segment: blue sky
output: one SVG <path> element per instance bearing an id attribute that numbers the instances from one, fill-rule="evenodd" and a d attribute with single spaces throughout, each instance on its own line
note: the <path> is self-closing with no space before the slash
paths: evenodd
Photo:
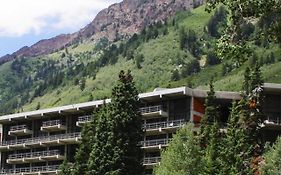
<path id="1" fill-rule="evenodd" d="M 64 33 L 71 33 L 79 30 L 92 21 L 98 12 L 103 9 L 114 3 L 120 2 L 122 0 L 1 0 L 0 10 L 2 15 L 0 15 L 0 56 L 10 54 L 24 46 L 29 46 L 37 42 L 42 39 L 46 39 Z"/>

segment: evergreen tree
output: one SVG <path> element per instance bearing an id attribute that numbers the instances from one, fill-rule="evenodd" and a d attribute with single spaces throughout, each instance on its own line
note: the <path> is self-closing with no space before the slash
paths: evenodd
<path id="1" fill-rule="evenodd" d="M 248 66 L 245 70 L 244 75 L 243 87 L 242 88 L 244 91 L 245 95 L 249 95 L 250 91 L 250 77 L 251 79 L 250 75 L 251 77 L 250 73 L 250 69 Z"/>
<path id="2" fill-rule="evenodd" d="M 178 81 L 180 79 L 180 75 L 178 69 L 176 69 L 172 71 L 171 80 L 174 81 Z"/>
<path id="3" fill-rule="evenodd" d="M 209 127 L 208 125 L 209 131 L 208 136 L 207 141 L 206 139 L 207 144 L 203 151 L 204 154 L 203 159 L 204 162 L 203 167 L 203 174 L 206 175 L 213 175 L 221 173 L 221 168 L 220 161 L 221 157 L 220 154 L 221 141 L 220 130 L 218 122 L 215 120 Z"/>
<path id="4" fill-rule="evenodd" d="M 247 174 L 251 174 L 251 165 L 250 167 L 251 158 L 250 153 L 251 155 L 251 147 L 248 142 L 247 133 L 246 135 L 246 130 L 242 127 L 240 117 L 241 104 L 237 102 L 234 102 L 232 108 L 232 109 L 228 123 L 227 131 L 225 136 L 223 139 L 221 147 L 221 167 L 220 171 L 230 175 L 240 174 L 242 175 Z"/>
<path id="5" fill-rule="evenodd" d="M 113 88 L 112 92 L 111 103 L 105 107 L 98 113 L 93 140 L 93 144 L 88 163 L 88 175 L 110 175 L 114 174 L 119 175 L 140 175 L 143 173 L 142 160 L 142 152 L 139 143 L 143 136 L 141 116 L 139 112 L 139 103 L 138 92 L 135 87 L 133 79 L 129 71 L 126 75 L 122 70 L 119 75 L 119 80 L 117 85 Z"/>
<path id="6" fill-rule="evenodd" d="M 215 124 L 213 123 L 218 121 L 219 118 L 218 111 L 217 107 L 215 103 L 216 96 L 215 98 L 215 93 L 213 85 L 213 80 L 211 80 L 210 83 L 210 90 L 208 93 L 208 95 L 205 101 L 205 113 L 201 121 L 200 135 L 201 137 L 201 144 L 204 146 L 206 146 L 210 137 L 211 125 Z"/>
<path id="7" fill-rule="evenodd" d="M 186 45 L 187 35 L 185 30 L 182 26 L 179 31 L 179 43 L 180 49 L 184 50 L 182 49 L 184 49 Z"/>
<path id="8" fill-rule="evenodd" d="M 215 102 L 216 99 L 213 84 L 213 80 L 211 80 L 210 83 L 210 89 L 208 93 L 208 95 L 205 101 L 205 113 L 202 119 L 201 124 L 200 132 L 201 144 L 203 151 L 203 159 L 204 163 L 203 170 L 203 174 L 207 175 L 212 174 L 218 174 L 220 171 L 220 144 L 221 140 L 220 137 L 219 119 L 218 108 Z"/>
<path id="9" fill-rule="evenodd" d="M 86 174 L 88 160 L 89 158 L 89 153 L 91 152 L 93 143 L 93 136 L 95 132 L 95 126 L 97 122 L 95 116 L 94 120 L 89 122 L 90 123 L 85 123 L 85 125 L 83 127 L 81 134 L 82 139 L 82 143 L 80 144 L 78 149 L 76 151 L 75 158 L 75 162 L 73 166 L 72 175 L 77 175 Z"/>
<path id="10" fill-rule="evenodd" d="M 71 166 L 70 166 L 68 161 L 65 159 L 61 165 L 60 164 L 59 170 L 60 168 L 59 175 L 71 175 Z"/>
<path id="11" fill-rule="evenodd" d="M 166 150 L 161 153 L 161 161 L 159 165 L 155 168 L 153 174 L 156 175 L 197 175 L 202 173 L 202 168 L 203 164 L 201 150 L 198 137 L 192 131 L 194 126 L 190 124 L 184 126 L 174 135 L 172 140 L 169 144 L 169 146 Z"/>

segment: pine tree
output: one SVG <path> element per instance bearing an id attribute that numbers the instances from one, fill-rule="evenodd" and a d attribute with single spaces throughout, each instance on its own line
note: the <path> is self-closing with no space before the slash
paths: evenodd
<path id="1" fill-rule="evenodd" d="M 75 161 L 72 172 L 72 175 L 77 175 L 86 174 L 88 160 L 89 158 L 89 154 L 91 151 L 93 143 L 93 137 L 95 130 L 95 125 L 96 121 L 94 120 L 84 124 L 81 134 L 82 138 L 82 142 L 79 146 L 79 147 L 76 151 L 75 157 Z M 93 118 L 96 119 L 96 118 L 97 117 Z"/>
<path id="2" fill-rule="evenodd" d="M 128 175 L 140 175 L 143 173 L 142 160 L 142 152 L 139 143 L 143 136 L 141 116 L 138 110 L 139 108 L 139 103 L 138 92 L 135 87 L 132 76 L 129 71 L 126 75 L 122 70 L 119 75 L 119 80 L 117 85 L 112 90 L 111 103 L 102 109 L 97 116 L 97 123 L 96 123 L 92 149 L 88 162 L 88 175 Z"/>
<path id="3" fill-rule="evenodd" d="M 251 174 L 251 168 L 250 164 L 251 160 L 251 147 L 248 141 L 246 130 L 242 127 L 240 117 L 241 104 L 237 103 L 239 102 L 234 102 L 232 108 L 230 116 L 228 123 L 227 131 L 225 136 L 223 139 L 221 149 L 221 167 L 220 171 L 230 175 L 240 174 L 242 175 L 247 174 Z"/>
<path id="4" fill-rule="evenodd" d="M 210 137 L 210 135 L 211 125 L 214 124 L 215 121 L 218 122 L 219 118 L 217 106 L 216 106 L 215 102 L 216 96 L 215 98 L 215 93 L 213 85 L 213 80 L 211 80 L 210 83 L 210 91 L 207 93 L 208 95 L 205 101 L 205 113 L 201 121 L 200 133 L 201 139 L 201 144 L 206 146 Z"/>
<path id="5" fill-rule="evenodd" d="M 200 134 L 201 140 L 201 144 L 203 151 L 203 161 L 204 159 L 203 174 L 205 175 L 214 174 L 218 174 L 220 171 L 220 145 L 221 141 L 220 137 L 219 119 L 218 108 L 215 102 L 216 99 L 213 84 L 213 80 L 211 80 L 210 83 L 210 90 L 207 97 L 205 101 L 205 114 L 201 122 Z"/>
<path id="6" fill-rule="evenodd" d="M 71 166 L 70 166 L 68 161 L 65 159 L 61 165 L 60 164 L 59 170 L 60 168 L 59 175 L 71 175 Z"/>
<path id="7" fill-rule="evenodd" d="M 242 90 L 243 88 L 245 95 L 249 95 L 250 91 L 250 77 L 251 79 L 250 75 L 251 77 L 250 72 L 250 68 L 248 67 L 245 69 L 244 78 Z"/>
<path id="8" fill-rule="evenodd" d="M 221 159 L 220 153 L 221 141 L 220 130 L 219 125 L 217 121 L 215 121 L 208 127 L 210 128 L 209 131 L 207 144 L 203 151 L 204 154 L 203 159 L 204 162 L 203 167 L 203 175 L 215 175 L 220 173 L 221 171 L 220 159 Z"/>

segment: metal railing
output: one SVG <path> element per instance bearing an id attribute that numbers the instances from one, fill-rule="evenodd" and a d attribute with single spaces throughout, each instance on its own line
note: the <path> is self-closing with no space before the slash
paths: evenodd
<path id="1" fill-rule="evenodd" d="M 21 130 L 28 129 L 26 125 L 19 125 L 15 126 L 12 126 L 10 127 L 10 131 L 17 131 Z"/>
<path id="2" fill-rule="evenodd" d="M 267 116 L 266 120 L 267 122 L 276 124 L 281 125 L 281 118 L 280 117 L 276 117 L 275 115 L 275 117 L 271 116 Z"/>
<path id="3" fill-rule="evenodd" d="M 162 105 L 158 105 L 156 106 L 152 106 L 139 108 L 140 113 L 142 114 L 156 112 L 163 110 L 164 110 Z"/>
<path id="4" fill-rule="evenodd" d="M 33 152 L 26 153 L 12 154 L 8 156 L 8 159 L 19 159 L 26 158 L 39 157 L 52 156 L 61 155 L 59 150 L 51 150 L 47 151 Z"/>
<path id="5" fill-rule="evenodd" d="M 163 128 L 167 128 L 180 127 L 184 125 L 185 124 L 185 120 L 181 119 L 182 120 L 175 120 L 162 122 L 148 123 L 143 125 L 143 128 L 147 130 L 154 129 Z"/>
<path id="6" fill-rule="evenodd" d="M 172 139 L 168 139 L 164 138 L 166 139 L 160 139 L 152 140 L 142 141 L 141 143 L 142 147 L 159 146 L 157 145 L 168 145 L 168 144 L 171 140 Z"/>
<path id="7" fill-rule="evenodd" d="M 146 165 L 159 163 L 161 159 L 161 157 L 145 157 L 143 160 L 143 164 Z"/>
<path id="8" fill-rule="evenodd" d="M 61 134 L 57 135 L 45 136 L 31 138 L 23 139 L 14 140 L 6 141 L 1 142 L 0 145 L 1 146 L 15 145 L 22 144 L 34 144 L 42 142 L 58 140 L 59 139 L 64 139 L 79 138 L 81 137 L 81 133 L 79 132 L 75 133 Z"/>
<path id="9" fill-rule="evenodd" d="M 82 116 L 78 117 L 78 122 L 82 122 L 81 123 L 87 122 L 92 120 L 92 116 L 90 115 L 85 115 L 87 116 Z"/>
<path id="10" fill-rule="evenodd" d="M 20 168 L 8 169 L 3 171 L 2 174 L 9 174 L 24 173 L 39 172 L 37 173 L 42 172 L 50 172 L 59 170 L 59 165 L 51 165 L 49 166 L 42 166 L 32 167 Z"/>
<path id="11" fill-rule="evenodd" d="M 46 121 L 42 122 L 42 127 L 46 127 L 60 125 L 64 123 L 60 120 L 52 120 L 50 121 Z"/>

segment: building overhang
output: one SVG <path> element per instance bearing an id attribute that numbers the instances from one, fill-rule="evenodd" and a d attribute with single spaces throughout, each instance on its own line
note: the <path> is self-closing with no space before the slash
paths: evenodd
<path id="1" fill-rule="evenodd" d="M 264 92 L 267 93 L 280 93 L 281 91 L 281 84 L 271 83 L 264 83 L 264 87 L 262 88 L 264 88 Z"/>
<path id="2" fill-rule="evenodd" d="M 68 114 L 81 114 L 85 111 L 91 111 L 106 103 L 110 103 L 111 102 L 110 98 L 105 100 L 100 100 L 88 102 L 57 107 L 47 109 L 43 109 L 35 111 L 26 112 L 0 116 L 0 123 L 8 123 L 14 121 L 19 121 L 33 119 L 41 119 L 47 117 Z M 192 89 L 187 87 L 177 87 L 179 88 L 161 89 L 157 89 L 152 92 L 145 93 L 139 94 L 140 101 L 148 102 L 159 101 L 165 99 L 170 99 L 184 97 L 188 97 L 186 96 L 193 97 L 201 98 L 203 99 L 207 97 L 207 90 Z M 216 95 L 217 99 L 221 100 L 227 100 L 229 101 L 234 100 L 238 100 L 241 98 L 239 93 L 233 92 L 217 91 L 215 95 Z"/>
<path id="3" fill-rule="evenodd" d="M 109 103 L 110 101 L 110 99 L 105 99 L 107 100 L 100 100 L 82 103 L 69 105 L 58 107 L 51 108 L 38 110 L 34 111 L 19 113 L 1 116 L 0 117 L 0 123 L 8 123 L 13 121 L 26 120 L 30 119 L 43 118 L 46 116 L 50 116 L 62 114 L 67 113 L 81 113 L 84 111 L 92 110 L 95 108 L 97 108 L 105 103 Z"/>
<path id="4" fill-rule="evenodd" d="M 139 98 L 144 101 L 154 101 L 161 100 L 163 98 L 173 98 L 181 96 L 184 96 L 186 93 L 186 87 L 178 87 L 180 88 L 163 89 L 156 89 L 152 92 L 145 93 L 139 94 Z"/>

